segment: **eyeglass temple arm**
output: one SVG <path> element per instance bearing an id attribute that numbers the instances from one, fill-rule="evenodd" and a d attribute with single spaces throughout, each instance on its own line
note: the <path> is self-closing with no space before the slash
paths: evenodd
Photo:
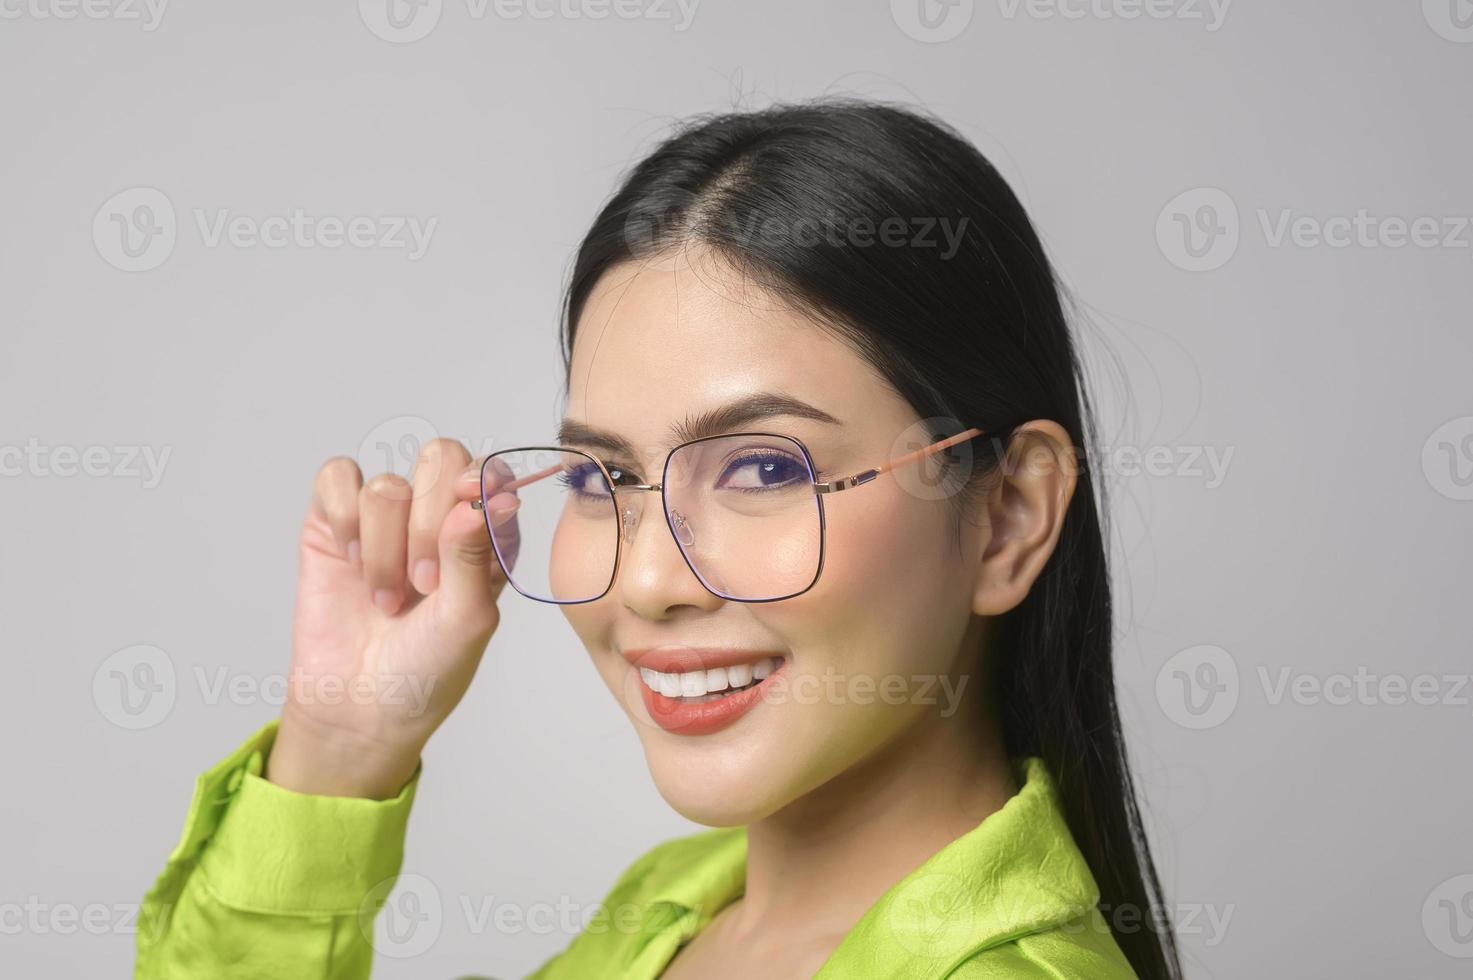
<path id="1" fill-rule="evenodd" d="M 835 493 L 869 482 L 886 472 L 893 471 L 941 450 L 984 434 L 983 430 L 973 427 L 963 432 L 891 460 L 883 465 L 840 479 L 823 483 L 814 483 L 816 493 Z M 510 492 L 558 472 L 563 468 L 560 463 L 512 481 L 497 488 L 498 492 Z M 473 509 L 482 509 L 483 505 L 481 498 L 477 497 L 471 503 Z"/>
<path id="2" fill-rule="evenodd" d="M 814 485 L 815 492 L 822 494 L 839 492 L 871 481 L 880 475 L 900 468 L 941 450 L 984 434 L 984 430 L 974 427 L 956 435 L 893 459 L 883 465 L 840 479 Z"/>
<path id="3" fill-rule="evenodd" d="M 563 469 L 562 464 L 557 464 L 512 481 L 497 487 L 497 492 L 512 492 L 521 487 L 545 478 L 559 472 Z M 470 502 L 473 509 L 483 509 L 483 500 L 479 496 Z"/>

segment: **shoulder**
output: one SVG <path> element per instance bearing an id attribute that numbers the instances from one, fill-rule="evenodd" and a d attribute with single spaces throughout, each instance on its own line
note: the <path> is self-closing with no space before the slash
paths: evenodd
<path id="1" fill-rule="evenodd" d="M 1136 980 L 1137 976 L 1119 948 L 1104 919 L 1096 909 L 1089 915 L 979 951 L 959 965 L 949 976 L 953 980 L 1103 980 Z"/>

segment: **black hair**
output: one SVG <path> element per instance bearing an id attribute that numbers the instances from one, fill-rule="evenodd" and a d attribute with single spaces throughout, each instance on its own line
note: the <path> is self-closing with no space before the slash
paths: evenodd
<path id="1" fill-rule="evenodd" d="M 579 318 L 598 279 L 616 265 L 693 244 L 709 248 L 732 266 L 840 332 L 926 420 L 949 419 L 1002 437 L 1030 419 L 1052 419 L 1067 431 L 1078 452 L 1098 438 L 1083 374 L 1053 269 L 1022 205 L 998 171 L 974 146 L 944 122 L 914 109 L 849 98 L 829 98 L 750 111 L 724 111 L 688 119 L 633 168 L 596 218 L 576 254 L 563 312 L 562 353 L 567 378 Z M 992 686 L 1010 756 L 1041 755 L 1057 783 L 1068 825 L 1096 880 L 1107 910 L 1130 909 L 1147 923 L 1166 923 L 1161 888 L 1145 835 L 1120 725 L 1112 666 L 1112 618 L 1103 491 L 1081 465 L 1057 546 L 1025 600 L 991 624 Z M 1139 976 L 1151 980 L 1181 977 L 1176 944 L 1169 927 L 1117 931 L 1116 940 Z M 985 483 L 1005 457 L 978 452 L 971 485 Z"/>

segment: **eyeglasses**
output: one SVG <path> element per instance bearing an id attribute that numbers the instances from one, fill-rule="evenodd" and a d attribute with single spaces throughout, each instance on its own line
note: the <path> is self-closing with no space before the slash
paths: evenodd
<path id="1" fill-rule="evenodd" d="M 760 431 L 709 436 L 677 445 L 666 457 L 660 482 L 649 485 L 583 451 L 566 447 L 536 446 L 502 450 L 487 456 L 480 470 L 480 497 L 471 504 L 482 511 L 497 559 L 514 589 L 531 599 L 556 604 L 590 603 L 606 595 L 616 579 L 625 537 L 633 535 L 639 521 L 633 502 L 620 499 L 640 491 L 659 491 L 667 524 L 689 569 L 709 592 L 725 600 L 768 603 L 801 595 L 816 583 L 823 567 L 825 536 L 824 496 L 854 488 L 984 433 L 973 428 L 841 479 L 818 482 L 810 451 L 797 438 Z"/>

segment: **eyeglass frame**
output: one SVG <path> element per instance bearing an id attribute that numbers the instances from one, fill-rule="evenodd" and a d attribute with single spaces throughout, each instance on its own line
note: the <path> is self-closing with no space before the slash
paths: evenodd
<path id="1" fill-rule="evenodd" d="M 972 427 L 960 433 L 840 479 L 809 483 L 815 494 L 819 521 L 819 555 L 814 577 L 802 590 L 783 596 L 760 599 L 746 599 L 723 595 L 711 587 L 692 563 L 673 526 L 665 490 L 670 462 L 675 453 L 689 446 L 709 440 L 756 436 L 788 440 L 799 447 L 810 475 L 817 471 L 807 446 L 796 437 L 784 434 L 755 431 L 713 434 L 685 442 L 670 449 L 663 464 L 660 483 L 616 485 L 603 460 L 588 451 L 564 446 L 528 446 L 502 450 L 489 454 L 481 465 L 478 497 L 471 501 L 472 508 L 483 512 L 484 522 L 498 562 L 507 580 L 520 595 L 538 602 L 561 605 L 580 604 L 597 601 L 608 595 L 616 581 L 624 549 L 624 527 L 627 515 L 617 515 L 615 558 L 610 580 L 602 592 L 589 599 L 557 600 L 528 595 L 517 586 L 503 559 L 492 528 L 490 512 L 486 507 L 486 468 L 496 456 L 517 452 L 535 451 L 570 452 L 592 459 L 599 469 L 617 505 L 617 494 L 621 491 L 659 491 L 665 522 L 686 565 L 707 592 L 725 601 L 756 603 L 782 601 L 803 595 L 817 583 L 823 571 L 826 548 L 826 519 L 823 504 L 823 496 L 867 484 L 886 472 L 893 472 L 942 450 L 985 434 L 983 429 Z M 498 493 L 519 488 L 563 470 L 562 463 L 536 474 L 514 480 L 495 489 Z"/>

